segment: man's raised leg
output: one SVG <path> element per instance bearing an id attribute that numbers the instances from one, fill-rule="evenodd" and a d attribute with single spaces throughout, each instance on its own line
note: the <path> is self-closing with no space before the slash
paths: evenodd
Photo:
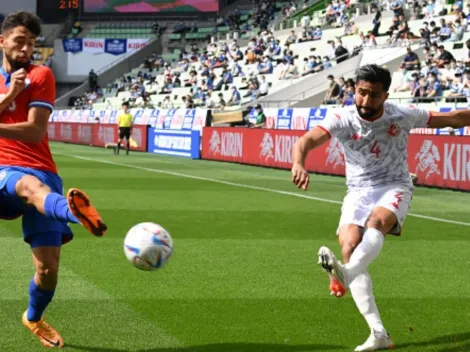
<path id="1" fill-rule="evenodd" d="M 378 348 L 392 348 L 393 344 L 382 322 L 373 294 L 371 278 L 367 270 L 357 276 L 349 285 L 349 289 L 358 309 L 366 321 L 371 331 L 371 334 L 366 342 L 362 345 L 357 347 L 355 351 L 363 351 L 374 350 Z M 361 243 L 363 235 L 363 228 L 356 225 L 345 225 L 340 229 L 339 238 L 342 250 L 343 263 L 347 264 L 356 247 Z"/>
<path id="2" fill-rule="evenodd" d="M 88 231 L 96 236 L 103 236 L 107 228 L 105 224 L 102 220 L 98 212 L 91 203 L 87 195 L 82 191 L 78 189 L 70 189 L 66 197 L 53 191 L 36 177 L 31 175 L 22 175 L 19 173 L 9 178 L 7 182 L 7 189 L 10 194 L 14 192 L 25 202 L 29 205 L 34 207 L 41 213 L 50 218 L 66 223 L 81 223 Z"/>
<path id="3" fill-rule="evenodd" d="M 43 233 L 34 237 L 32 244 L 33 260 L 36 272 L 30 283 L 29 290 L 30 299 L 28 308 L 24 313 L 22 317 L 22 322 L 33 334 L 37 336 L 42 344 L 46 347 L 54 348 L 55 347 L 62 347 L 64 344 L 63 340 L 59 333 L 42 319 L 43 313 L 53 298 L 57 284 L 62 235 L 61 233 Z M 34 247 L 37 245 L 42 245 L 43 243 L 50 244 L 49 246 Z"/>

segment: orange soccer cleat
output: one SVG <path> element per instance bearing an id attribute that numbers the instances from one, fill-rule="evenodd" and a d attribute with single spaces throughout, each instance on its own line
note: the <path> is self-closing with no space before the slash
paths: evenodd
<path id="1" fill-rule="evenodd" d="M 22 317 L 22 321 L 26 328 L 28 328 L 32 333 L 38 337 L 43 346 L 50 348 L 63 348 L 64 344 L 63 340 L 59 333 L 42 319 L 37 322 L 32 322 L 27 319 L 27 312 L 26 310 Z"/>
<path id="2" fill-rule="evenodd" d="M 92 204 L 88 196 L 82 191 L 75 188 L 73 188 L 68 191 L 67 196 L 68 204 L 70 209 L 72 213 L 89 232 L 96 236 L 100 237 L 104 235 L 107 229 L 106 225 L 101 218 L 101 217 L 96 209 Z"/>

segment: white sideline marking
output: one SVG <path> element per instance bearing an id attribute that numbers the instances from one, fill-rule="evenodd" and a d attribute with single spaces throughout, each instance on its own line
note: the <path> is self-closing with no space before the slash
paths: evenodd
<path id="1" fill-rule="evenodd" d="M 84 160 L 91 161 L 113 165 L 127 167 L 152 172 L 180 177 L 205 181 L 227 185 L 237 187 L 256 190 L 291 196 L 301 198 L 313 200 L 326 203 L 337 204 L 342 204 L 342 202 L 338 201 L 291 192 L 243 184 L 209 178 L 176 172 L 144 167 L 128 164 L 119 163 L 105 160 L 85 157 L 64 153 L 56 152 L 53 154 L 57 154 Z M 465 226 L 470 226 L 470 223 L 440 218 L 418 214 L 409 213 L 408 216 L 434 221 Z"/>

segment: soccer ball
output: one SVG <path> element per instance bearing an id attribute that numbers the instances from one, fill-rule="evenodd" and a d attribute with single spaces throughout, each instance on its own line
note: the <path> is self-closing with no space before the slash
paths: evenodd
<path id="1" fill-rule="evenodd" d="M 168 231 L 161 226 L 157 224 L 149 222 L 144 222 L 136 225 L 131 228 L 126 235 L 124 242 L 124 251 L 127 258 L 136 268 L 149 271 L 155 270 L 164 266 L 170 258 L 173 252 L 173 241 Z"/>

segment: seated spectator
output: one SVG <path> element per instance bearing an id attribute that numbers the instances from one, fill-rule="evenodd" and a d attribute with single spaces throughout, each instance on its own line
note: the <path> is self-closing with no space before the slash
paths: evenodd
<path id="1" fill-rule="evenodd" d="M 458 19 L 453 23 L 455 24 L 449 23 L 449 26 L 452 33 L 449 39 L 449 41 L 454 42 L 463 40 L 464 30 L 459 19 Z"/>
<path id="2" fill-rule="evenodd" d="M 421 67 L 420 62 L 418 55 L 414 52 L 412 51 L 411 47 L 407 47 L 407 53 L 404 58 L 403 63 L 406 71 L 416 71 L 420 70 Z"/>
<path id="3" fill-rule="evenodd" d="M 450 39 L 452 32 L 450 27 L 446 24 L 445 19 L 442 18 L 440 22 L 441 23 L 441 27 L 439 31 L 439 37 L 441 41 L 445 41 L 449 39 Z"/>
<path id="4" fill-rule="evenodd" d="M 353 85 L 349 85 L 343 93 L 342 96 L 342 102 L 343 106 L 347 106 L 355 104 L 355 86 Z"/>
<path id="5" fill-rule="evenodd" d="M 224 110 L 227 104 L 226 103 L 223 97 L 223 93 L 219 93 L 218 95 L 219 101 L 217 105 L 216 106 L 218 109 L 223 110 Z"/>
<path id="6" fill-rule="evenodd" d="M 205 106 L 208 109 L 214 109 L 216 107 L 216 103 L 212 97 L 212 92 L 208 91 L 206 95 Z"/>
<path id="7" fill-rule="evenodd" d="M 297 35 L 296 35 L 294 30 L 292 30 L 290 35 L 288 37 L 285 44 L 287 46 L 291 44 L 293 44 L 297 42 Z"/>
<path id="8" fill-rule="evenodd" d="M 437 101 L 434 99 L 438 97 L 442 96 L 442 88 L 441 83 L 438 79 L 437 74 L 433 72 L 430 72 L 428 76 L 428 84 L 426 90 L 426 97 L 429 98 L 434 98 L 427 101 Z"/>
<path id="9" fill-rule="evenodd" d="M 327 78 L 328 82 L 328 86 L 323 102 L 323 104 L 337 104 L 337 102 L 340 97 L 341 91 L 340 86 L 336 81 L 335 83 L 334 76 L 332 75 L 328 75 Z"/>
<path id="10" fill-rule="evenodd" d="M 450 88 L 450 92 L 447 98 L 446 97 L 446 102 L 466 102 L 466 97 L 464 91 L 464 85 L 461 80 L 462 76 L 461 74 L 456 74 Z"/>
<path id="11" fill-rule="evenodd" d="M 438 56 L 434 61 L 440 69 L 441 68 L 445 66 L 443 65 L 449 65 L 451 61 L 455 61 L 455 60 L 454 56 L 448 51 L 444 49 L 446 48 L 442 45 L 441 44 L 438 48 Z"/>
<path id="12" fill-rule="evenodd" d="M 266 77 L 264 76 L 260 76 L 260 81 L 257 98 L 259 98 L 268 95 L 269 89 L 269 84 L 266 80 Z"/>

